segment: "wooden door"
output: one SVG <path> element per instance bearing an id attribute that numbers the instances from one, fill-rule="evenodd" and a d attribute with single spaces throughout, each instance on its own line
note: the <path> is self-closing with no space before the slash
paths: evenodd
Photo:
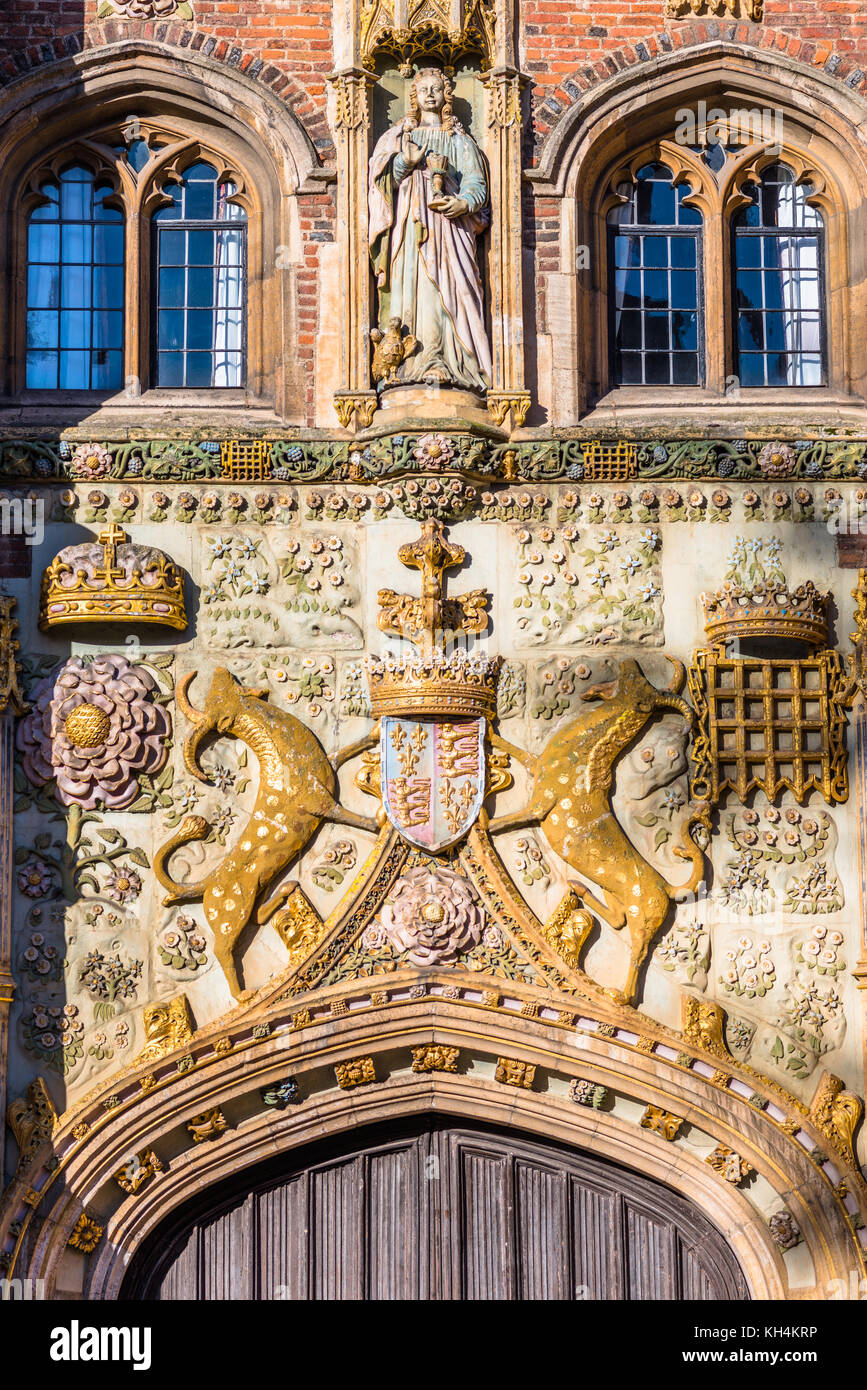
<path id="1" fill-rule="evenodd" d="M 223 1185 L 161 1226 L 138 1252 L 125 1281 L 122 1297 L 157 1299 L 408 1299 L 412 1300 L 745 1299 L 746 1284 L 727 1242 L 689 1202 L 660 1184 L 586 1153 L 492 1129 L 433 1122 L 386 1136 L 383 1131 L 353 1132 L 351 1153 L 332 1145 L 285 1156 L 282 1162 L 246 1172 L 244 1190 Z"/>

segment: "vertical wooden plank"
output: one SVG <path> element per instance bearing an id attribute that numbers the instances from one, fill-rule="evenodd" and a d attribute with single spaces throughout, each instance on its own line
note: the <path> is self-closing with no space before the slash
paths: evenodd
<path id="1" fill-rule="evenodd" d="M 289 1179 L 285 1184 L 262 1193 L 258 1199 L 257 1260 L 259 1279 L 258 1298 L 265 1300 L 276 1299 L 305 1300 L 309 1297 L 308 1280 L 310 1265 L 309 1253 L 308 1188 L 307 1175 L 303 1173 Z"/>
<path id="2" fill-rule="evenodd" d="M 502 1300 L 514 1297 L 514 1286 L 510 1232 L 512 1208 L 512 1183 L 511 1164 L 507 1156 L 466 1147 L 461 1152 L 461 1172 L 463 1233 L 462 1272 L 463 1297 L 468 1300 Z"/>
<path id="3" fill-rule="evenodd" d="M 517 1256 L 517 1296 L 524 1300 L 562 1300 L 571 1298 L 570 1259 L 571 1237 L 569 1222 L 567 1179 L 564 1174 L 520 1159 L 515 1169 Z"/>
<path id="4" fill-rule="evenodd" d="M 597 1189 L 576 1178 L 572 1183 L 572 1236 L 574 1267 L 574 1284 L 571 1296 L 594 1300 L 621 1299 L 625 1297 L 625 1257 L 622 1200 L 617 1193 Z"/>
<path id="5" fill-rule="evenodd" d="M 359 1299 L 363 1297 L 362 1271 L 364 1267 L 363 1250 L 363 1171 L 361 1159 L 355 1158 L 311 1171 L 311 1215 L 312 1237 L 310 1256 L 312 1272 L 311 1297 L 315 1299 Z"/>
<path id="6" fill-rule="evenodd" d="M 371 1154 L 367 1161 L 365 1244 L 367 1263 L 364 1298 L 378 1300 L 414 1300 L 418 1298 L 418 1236 L 417 1229 L 418 1197 L 414 1171 L 418 1141 L 410 1147 Z"/>
<path id="7" fill-rule="evenodd" d="M 644 1211 L 627 1201 L 628 1299 L 633 1300 L 670 1300 L 680 1298 L 675 1228 L 671 1222 L 660 1223 L 651 1219 Z"/>
<path id="8" fill-rule="evenodd" d="M 420 1147 L 418 1173 L 420 1201 L 419 1220 L 420 1247 L 419 1252 L 420 1297 L 428 1300 L 447 1301 L 460 1298 L 462 1286 L 461 1241 L 461 1187 L 458 1137 L 452 1132 L 438 1126 L 433 1126 Z"/>
<path id="9" fill-rule="evenodd" d="M 199 1244 L 200 1230 L 199 1226 L 194 1226 L 183 1248 L 175 1257 L 162 1279 L 157 1289 L 150 1292 L 149 1296 L 161 1301 L 191 1301 L 199 1299 Z"/>
<path id="10" fill-rule="evenodd" d="M 681 1297 L 685 1300 L 697 1300 L 701 1301 L 712 1300 L 715 1296 L 712 1283 L 703 1264 L 693 1251 L 678 1240 L 681 1272 Z M 722 1291 L 718 1291 L 715 1297 L 720 1297 Z"/>
<path id="11" fill-rule="evenodd" d="M 237 1301 L 249 1300 L 254 1297 L 253 1278 L 254 1263 L 252 1244 L 253 1210 L 253 1197 L 249 1196 L 225 1213 L 201 1227 L 200 1250 L 199 1296 L 204 1300 L 227 1299 Z"/>

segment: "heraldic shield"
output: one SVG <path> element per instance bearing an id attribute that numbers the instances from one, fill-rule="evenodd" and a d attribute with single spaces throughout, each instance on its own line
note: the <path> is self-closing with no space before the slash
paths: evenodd
<path id="1" fill-rule="evenodd" d="M 390 822 L 410 843 L 429 851 L 440 852 L 458 841 L 473 825 L 484 801 L 485 783 L 484 743 L 486 722 L 484 718 L 448 722 L 435 720 L 391 717 L 382 719 L 380 737 L 383 803 Z"/>

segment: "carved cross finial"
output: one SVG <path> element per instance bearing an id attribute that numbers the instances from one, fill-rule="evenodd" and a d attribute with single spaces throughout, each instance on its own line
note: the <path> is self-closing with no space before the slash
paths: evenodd
<path id="1" fill-rule="evenodd" d="M 420 570 L 422 578 L 421 598 L 384 589 L 378 594 L 380 609 L 377 620 L 380 630 L 410 640 L 428 657 L 448 633 L 480 633 L 487 630 L 487 592 L 480 590 L 448 600 L 444 596 L 444 572 L 462 564 L 466 553 L 461 545 L 446 540 L 442 523 L 436 520 L 423 522 L 421 535 L 416 541 L 400 546 L 398 557 L 405 566 Z"/>
<path id="2" fill-rule="evenodd" d="M 103 566 L 95 572 L 107 580 L 120 577 L 124 574 L 122 568 L 117 565 L 116 556 L 117 546 L 122 542 L 128 541 L 129 537 L 122 527 L 115 523 L 111 523 L 107 528 L 99 533 L 98 540 L 103 547 Z"/>

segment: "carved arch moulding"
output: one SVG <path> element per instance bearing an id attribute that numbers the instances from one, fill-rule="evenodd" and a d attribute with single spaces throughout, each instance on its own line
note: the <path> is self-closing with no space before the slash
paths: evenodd
<path id="1" fill-rule="evenodd" d="M 863 163 L 867 80 L 847 60 L 835 54 L 833 64 L 814 65 L 815 47 L 804 41 L 784 54 L 747 40 L 741 42 L 699 33 L 674 50 L 666 35 L 650 35 L 636 46 L 647 54 L 643 58 L 628 50 L 612 76 L 589 77 L 579 69 L 558 86 L 556 104 L 543 103 L 533 112 L 537 156 L 525 175 L 544 195 L 574 194 L 577 179 L 585 179 L 587 151 L 608 131 L 627 130 L 634 110 L 641 109 L 642 129 L 649 135 L 662 133 L 662 121 L 672 130 L 678 108 L 695 109 L 703 97 L 708 108 L 721 106 L 770 107 L 783 113 L 785 126 L 802 124 L 806 107 L 793 94 L 803 89 L 811 115 L 808 131 L 824 131 L 831 146 Z M 842 174 L 846 161 L 842 153 L 837 156 Z"/>
<path id="2" fill-rule="evenodd" d="M 754 1298 L 822 1297 L 833 1281 L 863 1277 L 863 1257 L 857 1229 L 865 1198 L 856 1168 L 829 1141 L 829 1124 L 817 1113 L 807 1115 L 753 1076 L 743 1076 L 688 1012 L 680 1037 L 650 1026 L 641 1033 L 610 1021 L 613 1014 L 560 988 L 542 1006 L 526 989 L 509 987 L 507 998 L 463 986 L 455 997 L 453 975 L 430 976 L 423 995 L 399 975 L 384 989 L 360 982 L 260 1003 L 239 1018 L 151 1048 L 150 1055 L 60 1119 L 47 1114 L 9 1191 L 0 1229 L 6 1276 L 45 1280 L 49 1297 L 117 1298 L 129 1258 L 149 1233 L 199 1189 L 282 1151 L 362 1125 L 430 1110 L 502 1124 L 587 1149 L 661 1180 L 691 1199 L 731 1242 Z M 827 1111 L 843 1113 L 831 1084 Z"/>

